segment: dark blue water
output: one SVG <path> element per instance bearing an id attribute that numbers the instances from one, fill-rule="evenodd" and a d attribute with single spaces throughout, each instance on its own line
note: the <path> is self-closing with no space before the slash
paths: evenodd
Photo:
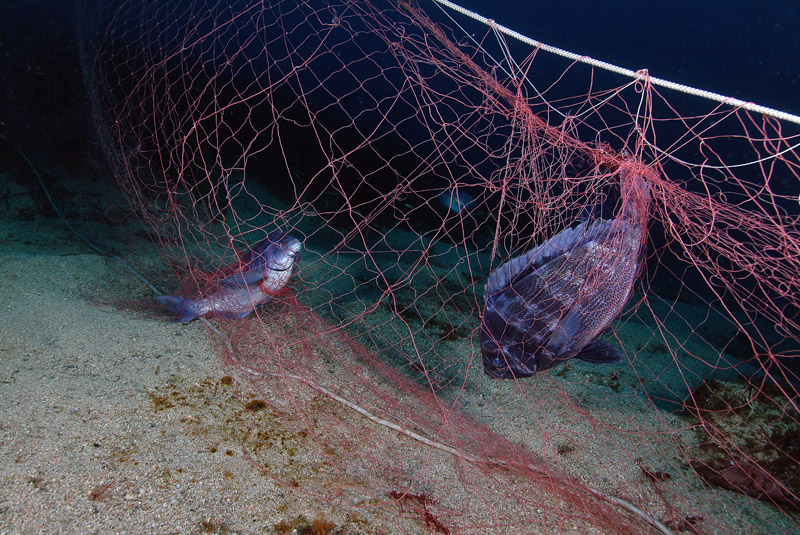
<path id="1" fill-rule="evenodd" d="M 800 115 L 800 9 L 795 1 L 747 2 L 709 2 L 682 0 L 659 3 L 654 2 L 577 0 L 569 2 L 500 2 L 484 0 L 463 0 L 461 5 L 542 42 L 635 70 L 646 68 L 653 75 Z M 80 158 L 73 147 L 85 146 L 91 126 L 87 117 L 77 39 L 81 1 L 20 0 L 4 3 L 4 15 L 0 21 L 0 136 L 28 146 L 31 142 L 50 142 L 61 158 Z M 433 0 L 421 0 L 421 6 L 437 20 L 445 20 Z"/>
<path id="2" fill-rule="evenodd" d="M 576 0 L 567 2 L 500 2 L 484 0 L 464 0 L 461 5 L 539 41 L 634 70 L 648 69 L 651 75 L 800 115 L 800 4 L 792 1 L 752 2 L 743 1 L 711 2 L 684 0 L 657 2 Z"/>

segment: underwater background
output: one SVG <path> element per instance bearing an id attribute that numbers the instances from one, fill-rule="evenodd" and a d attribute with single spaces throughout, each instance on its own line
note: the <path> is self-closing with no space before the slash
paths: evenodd
<path id="1" fill-rule="evenodd" d="M 113 6 L 48 2 L 10 2 L 2 22 L 2 122 L 0 129 L 3 282 L 2 469 L 5 483 L 0 527 L 10 533 L 58 532 L 211 533 L 789 533 L 798 532 L 797 305 L 797 126 L 673 95 L 647 102 L 630 82 L 539 55 L 515 41 L 499 45 L 485 26 L 460 18 L 457 25 L 435 5 L 301 2 L 207 4 L 126 2 Z M 494 381 L 483 374 L 478 336 L 486 277 L 493 268 L 580 221 L 612 217 L 620 204 L 615 172 L 629 155 L 652 167 L 655 198 L 645 265 L 629 305 L 605 336 L 629 355 L 619 366 L 574 362 L 524 381 Z M 690 85 L 797 114 L 800 83 L 799 9 L 788 2 L 715 6 L 684 2 L 659 5 L 577 2 L 531 8 L 474 2 L 463 5 L 542 42 Z M 304 246 L 290 290 L 242 320 L 174 325 L 154 299 L 156 291 L 204 296 L 241 255 L 276 227 L 299 237 Z M 450 29 L 440 37 L 425 16 Z M 472 54 L 461 57 L 447 44 L 453 41 Z M 61 218 L 99 248 L 92 250 Z"/>

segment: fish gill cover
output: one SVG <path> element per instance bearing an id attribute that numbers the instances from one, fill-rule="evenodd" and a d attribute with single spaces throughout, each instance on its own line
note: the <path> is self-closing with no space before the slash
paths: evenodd
<path id="1" fill-rule="evenodd" d="M 250 376 L 264 398 L 307 438 L 320 462 L 292 477 L 259 461 L 258 448 L 248 449 L 254 466 L 268 476 L 350 512 L 387 508 L 399 517 L 386 531 L 449 533 L 679 533 L 778 533 L 797 529 L 800 507 L 798 393 L 798 297 L 800 293 L 797 128 L 755 113 L 659 91 L 644 72 L 634 81 L 506 41 L 492 27 L 447 20 L 440 13 L 409 2 L 150 2 L 127 0 L 89 12 L 85 29 L 87 79 L 103 147 L 121 188 L 172 270 L 184 296 L 206 293 L 252 245 L 277 229 L 303 241 L 303 254 L 286 290 L 242 320 L 213 320 L 222 361 Z M 572 227 L 614 217 L 624 206 L 620 178 L 631 171 L 644 178 L 651 192 L 638 275 L 627 305 L 599 338 L 622 349 L 623 362 L 600 365 L 573 360 L 528 378 L 492 379 L 484 374 L 479 340 L 488 273 Z M 457 191 L 471 200 L 467 210 L 440 201 Z"/>

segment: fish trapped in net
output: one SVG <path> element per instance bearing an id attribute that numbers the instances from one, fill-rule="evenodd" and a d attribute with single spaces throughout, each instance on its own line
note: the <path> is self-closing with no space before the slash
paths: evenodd
<path id="1" fill-rule="evenodd" d="M 247 317 L 257 307 L 271 300 L 273 296 L 285 287 L 290 280 L 295 262 L 298 258 L 302 245 L 299 240 L 282 231 L 273 231 L 242 258 L 239 266 L 234 273 L 218 280 L 219 289 L 207 297 L 194 298 L 162 295 L 155 298 L 171 313 L 175 316 L 175 322 L 187 323 L 201 316 L 216 315 L 231 319 L 241 319 Z"/>
<path id="2" fill-rule="evenodd" d="M 624 168 L 619 172 L 623 203 L 616 219 L 582 223 L 574 228 L 567 228 L 528 252 L 510 260 L 491 272 L 485 288 L 485 312 L 482 320 L 480 340 L 485 374 L 495 378 L 518 378 L 530 376 L 573 358 L 595 363 L 610 363 L 622 361 L 625 356 L 619 348 L 597 337 L 620 312 L 628 300 L 641 263 L 651 189 L 639 171 L 632 172 Z"/>
<path id="3" fill-rule="evenodd" d="M 449 212 L 455 214 L 460 214 L 464 215 L 472 213 L 478 206 L 477 200 L 468 192 L 456 187 L 455 188 L 442 191 L 438 196 L 439 203 Z"/>

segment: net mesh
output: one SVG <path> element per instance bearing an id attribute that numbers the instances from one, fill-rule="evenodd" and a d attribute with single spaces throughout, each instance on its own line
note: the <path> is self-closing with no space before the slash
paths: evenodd
<path id="1" fill-rule="evenodd" d="M 101 140 L 118 183 L 173 275 L 160 283 L 183 295 L 206 295 L 246 250 L 276 228 L 303 240 L 303 254 L 289 288 L 244 320 L 213 319 L 213 335 L 223 360 L 249 377 L 261 399 L 286 417 L 315 455 L 315 462 L 266 463 L 261 456 L 270 440 L 253 433 L 243 440 L 244 450 L 263 475 L 351 512 L 392 511 L 397 532 L 466 533 L 645 533 L 778 533 L 798 528 L 798 308 L 800 236 L 797 229 L 798 135 L 795 128 L 747 111 L 661 93 L 648 82 L 647 72 L 634 82 L 507 42 L 490 28 L 433 19 L 416 4 L 404 2 L 147 2 L 128 0 L 92 12 L 84 29 L 87 78 Z M 495 380 L 484 375 L 479 341 L 485 282 L 492 269 L 578 223 L 613 218 L 623 207 L 619 174 L 633 169 L 648 181 L 651 198 L 642 269 L 628 305 L 602 336 L 622 348 L 627 361 L 602 367 L 574 360 L 527 379 Z"/>

